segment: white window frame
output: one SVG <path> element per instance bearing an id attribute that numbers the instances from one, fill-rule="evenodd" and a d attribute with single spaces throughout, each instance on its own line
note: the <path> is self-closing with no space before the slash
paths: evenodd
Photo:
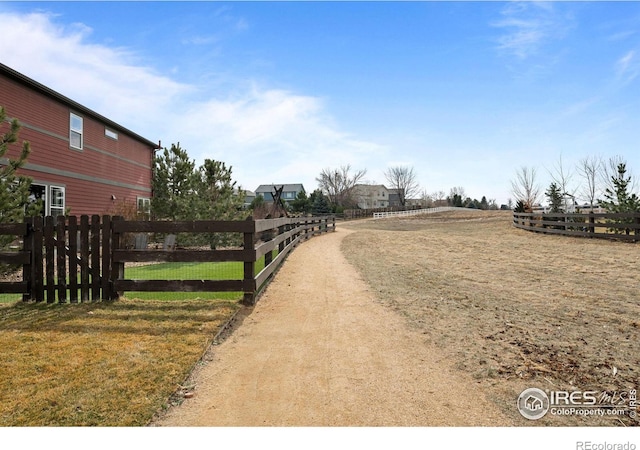
<path id="1" fill-rule="evenodd" d="M 69 130 L 70 128 L 69 141 L 70 147 L 81 150 L 83 149 L 84 138 L 83 129 L 83 117 L 70 111 L 70 121 Z M 74 137 L 76 134 L 79 138 L 80 142 L 79 145 L 74 144 Z M 74 125 L 74 121 L 79 121 L 79 127 L 76 125 Z"/>
<path id="2" fill-rule="evenodd" d="M 47 190 L 48 197 L 47 198 L 47 215 L 54 216 L 61 215 L 65 215 L 66 207 L 66 192 L 65 187 L 60 186 L 50 185 Z M 61 205 L 53 205 L 54 200 L 58 198 L 53 191 L 57 191 L 61 193 Z"/>
<path id="3" fill-rule="evenodd" d="M 143 220 L 150 220 L 150 203 L 151 199 L 147 197 L 137 197 L 136 206 L 137 204 L 137 211 L 138 215 L 143 217 Z M 142 206 L 141 204 L 142 201 Z"/>
<path id="4" fill-rule="evenodd" d="M 105 127 L 105 136 L 109 138 L 114 140 L 118 140 L 118 133 L 110 129 Z"/>
<path id="5" fill-rule="evenodd" d="M 63 186 L 39 182 L 32 182 L 32 186 L 37 186 L 43 188 L 43 196 L 41 199 L 43 203 L 43 210 L 44 216 L 49 216 L 64 215 L 66 212 L 66 188 Z M 52 205 L 55 198 L 61 198 L 61 205 Z M 56 197 L 55 191 L 62 193 L 61 197 Z"/>

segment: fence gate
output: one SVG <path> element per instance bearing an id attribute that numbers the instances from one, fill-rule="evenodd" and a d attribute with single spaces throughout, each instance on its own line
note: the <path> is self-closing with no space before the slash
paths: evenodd
<path id="1" fill-rule="evenodd" d="M 61 302 L 59 303 L 107 299 L 113 298 L 109 280 L 110 266 L 110 228 L 111 220 L 110 216 L 90 216 L 82 215 L 79 222 L 76 216 L 38 217 L 30 218 L 27 222 L 27 234 L 24 240 L 24 250 L 31 253 L 30 263 L 23 268 L 23 276 L 30 293 L 25 293 L 25 300 L 34 299 L 37 303 L 44 300 L 48 303 Z"/>

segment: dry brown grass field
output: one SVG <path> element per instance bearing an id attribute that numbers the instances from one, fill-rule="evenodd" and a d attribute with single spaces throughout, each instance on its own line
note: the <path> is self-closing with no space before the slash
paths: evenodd
<path id="1" fill-rule="evenodd" d="M 238 308 L 237 302 L 222 300 L 159 301 L 122 299 L 116 302 L 86 303 L 69 305 L 20 303 L 0 305 L 0 347 L 2 351 L 0 362 L 0 427 L 13 426 L 142 426 L 147 424 L 158 411 L 168 406 L 168 402 L 208 348 L 214 336 Z"/>
<path id="2" fill-rule="evenodd" d="M 462 211 L 397 219 L 368 220 L 340 225 L 358 231 L 344 238 L 343 250 L 349 261 L 357 267 L 380 301 L 402 314 L 410 324 L 422 331 L 425 342 L 436 345 L 442 350 L 444 362 L 472 375 L 477 384 L 464 393 L 472 401 L 474 389 L 486 390 L 504 412 L 523 422 L 516 408 L 516 399 L 523 390 L 530 387 L 552 390 L 592 390 L 612 393 L 637 389 L 640 385 L 640 244 L 539 234 L 516 229 L 511 226 L 511 212 Z M 638 421 L 627 417 L 605 417 L 553 416 L 548 414 L 543 419 L 522 425 L 585 426 L 619 426 L 638 425 Z"/>

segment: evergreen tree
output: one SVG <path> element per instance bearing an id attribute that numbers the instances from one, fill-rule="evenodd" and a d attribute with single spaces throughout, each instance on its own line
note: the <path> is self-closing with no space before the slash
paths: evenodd
<path id="1" fill-rule="evenodd" d="M 156 219 L 183 220 L 192 220 L 197 217 L 198 203 L 202 203 L 197 191 L 200 181 L 199 174 L 195 169 L 195 162 L 189 159 L 187 152 L 179 144 L 172 144 L 170 149 L 164 148 L 163 152 L 154 158 L 153 195 L 151 203 L 152 213 Z"/>
<path id="2" fill-rule="evenodd" d="M 17 170 L 24 166 L 30 153 L 30 146 L 28 142 L 23 141 L 21 151 L 17 159 L 8 158 L 6 154 L 9 150 L 11 144 L 15 144 L 18 140 L 20 126 L 16 118 L 9 123 L 9 130 L 5 133 L 0 134 L 0 158 L 6 158 L 8 163 L 0 165 L 0 223 L 9 223 L 22 222 L 26 216 L 38 215 L 41 208 L 40 202 L 31 202 L 30 197 L 31 178 L 16 174 Z M 6 113 L 4 108 L 0 106 L 0 126 L 6 123 Z M 10 235 L 4 238 L 11 240 Z M 0 242 L 6 245 L 7 242 Z"/>
<path id="3" fill-rule="evenodd" d="M 606 200 L 599 200 L 600 206 L 612 213 L 631 213 L 640 211 L 640 200 L 636 194 L 628 192 L 632 181 L 631 177 L 626 175 L 626 163 L 620 163 L 617 167 L 617 173 L 611 176 L 612 187 L 605 190 L 604 195 Z M 614 219 L 610 222 L 621 223 L 633 223 L 633 218 Z M 622 232 L 622 230 L 616 229 L 612 229 L 617 232 Z M 626 229 L 626 234 L 629 234 L 630 229 Z"/>
<path id="4" fill-rule="evenodd" d="M 236 182 L 232 180 L 232 167 L 227 168 L 224 162 L 207 159 L 205 159 L 204 163 L 199 169 L 199 175 L 198 198 L 202 202 L 197 208 L 199 218 L 207 220 L 231 220 L 239 218 L 244 201 L 240 188 L 236 186 Z"/>
<path id="5" fill-rule="evenodd" d="M 550 210 L 551 213 L 559 213 L 563 212 L 562 206 L 563 204 L 563 198 L 560 189 L 555 182 L 552 182 L 549 187 L 545 194 L 548 198 Z"/>
<path id="6" fill-rule="evenodd" d="M 0 134 L 0 158 L 6 158 L 6 164 L 0 164 L 0 223 L 15 223 L 24 221 L 25 217 L 39 215 L 41 207 L 41 201 L 30 201 L 31 178 L 16 174 L 16 171 L 24 165 L 30 153 L 30 144 L 24 140 L 18 159 L 13 159 L 6 156 L 10 146 L 18 141 L 20 126 L 17 120 L 13 119 L 9 124 L 9 131 Z M 4 249 L 14 240 L 15 236 L 0 236 L 0 250 Z M 17 268 L 9 265 L 0 264 L 0 275 L 12 271 Z M 6 113 L 4 108 L 0 105 L 0 127 L 6 123 Z"/>
<path id="7" fill-rule="evenodd" d="M 531 212 L 526 209 L 528 209 L 523 200 L 517 200 L 516 204 L 514 208 L 514 212 L 518 213 L 522 213 Z"/>
<path id="8" fill-rule="evenodd" d="M 313 215 L 326 215 L 331 213 L 331 210 L 328 199 L 320 190 L 316 190 L 311 194 L 310 198 L 312 201 L 312 206 L 311 211 Z"/>
<path id="9" fill-rule="evenodd" d="M 479 206 L 481 210 L 488 210 L 489 208 L 489 204 L 487 200 L 486 196 L 483 196 L 480 202 L 480 204 Z"/>
<path id="10" fill-rule="evenodd" d="M 610 187 L 605 190 L 604 195 L 606 200 L 599 200 L 600 206 L 612 212 L 622 213 L 629 212 L 636 212 L 640 210 L 640 200 L 635 193 L 628 193 L 631 182 L 631 177 L 626 177 L 626 163 L 620 163 L 617 168 L 617 174 L 611 176 L 613 191 Z"/>
<path id="11" fill-rule="evenodd" d="M 291 202 L 291 207 L 293 212 L 306 214 L 310 212 L 312 208 L 312 205 L 309 198 L 307 197 L 306 193 L 303 188 L 297 195 L 295 200 Z"/>
<path id="12" fill-rule="evenodd" d="M 236 182 L 231 179 L 232 167 L 227 168 L 224 162 L 205 159 L 204 164 L 198 168 L 199 180 L 197 188 L 199 202 L 197 206 L 197 218 L 204 220 L 238 220 L 243 213 L 244 195 L 242 190 L 236 187 Z M 208 243 L 212 249 L 227 245 L 240 245 L 241 241 L 240 235 L 232 233 L 213 233 L 208 236 Z"/>
<path id="13" fill-rule="evenodd" d="M 463 200 L 461 195 L 456 193 L 453 194 L 453 195 L 447 198 L 447 202 L 449 206 L 458 207 L 463 207 Z"/>

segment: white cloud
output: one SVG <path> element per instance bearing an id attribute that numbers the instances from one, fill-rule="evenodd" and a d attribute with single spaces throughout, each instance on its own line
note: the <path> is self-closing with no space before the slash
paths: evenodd
<path id="1" fill-rule="evenodd" d="M 350 163 L 355 166 L 365 166 L 364 160 L 386 152 L 382 146 L 356 138 L 339 129 L 326 112 L 321 99 L 284 90 L 267 88 L 242 80 L 231 83 L 232 96 L 211 93 L 210 87 L 182 84 L 140 63 L 142 49 L 113 48 L 91 42 L 91 29 L 84 24 L 59 25 L 52 14 L 20 14 L 0 12 L 0 21 L 3 25 L 3 38 L 0 42 L 0 61 L 22 73 L 153 141 L 161 139 L 164 147 L 179 142 L 199 164 L 206 158 L 222 160 L 234 167 L 234 173 L 244 187 L 252 189 L 259 184 L 273 182 L 304 182 L 309 191 L 315 188 L 315 177 L 323 167 Z M 238 22 L 240 29 L 248 25 Z"/>
<path id="2" fill-rule="evenodd" d="M 618 59 L 615 65 L 615 71 L 619 79 L 625 82 L 629 82 L 634 80 L 640 73 L 640 64 L 634 50 L 631 50 L 625 54 L 625 55 Z"/>
<path id="3" fill-rule="evenodd" d="M 495 28 L 504 29 L 504 33 L 497 38 L 497 49 L 505 53 L 516 56 L 520 60 L 524 60 L 538 54 L 543 46 L 552 40 L 562 38 L 571 26 L 571 22 L 556 12 L 554 5 L 549 2 L 509 2 L 501 12 L 502 18 L 490 24 Z"/>
<path id="4" fill-rule="evenodd" d="M 3 38 L 0 42 L 0 59 L 3 63 L 72 99 L 140 133 L 149 133 L 152 127 L 160 124 L 153 118 L 156 111 L 166 110 L 180 95 L 190 92 L 191 88 L 157 74 L 151 69 L 136 64 L 135 54 L 127 49 L 107 47 L 90 43 L 91 28 L 81 24 L 67 26 L 55 25 L 53 15 L 40 13 L 23 15 L 8 13 L 0 13 L 0 21 L 3 25 Z"/>

